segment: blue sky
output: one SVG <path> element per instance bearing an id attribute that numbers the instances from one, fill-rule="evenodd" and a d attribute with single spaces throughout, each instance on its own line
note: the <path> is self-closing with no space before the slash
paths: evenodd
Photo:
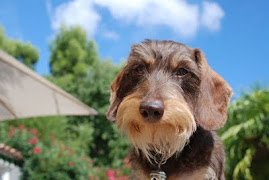
<path id="1" fill-rule="evenodd" d="M 25 1 L 19 0 L 0 0 L 0 25 L 3 26 L 8 37 L 16 39 L 20 39 L 25 42 L 29 41 L 39 49 L 40 57 L 36 69 L 39 74 L 49 74 L 49 68 L 48 62 L 50 53 L 49 48 L 49 43 L 62 22 L 68 25 L 79 24 L 85 28 L 89 35 L 89 38 L 93 38 L 98 45 L 98 50 L 102 59 L 109 58 L 116 63 L 127 58 L 131 44 L 140 42 L 146 39 L 168 39 L 186 44 L 192 47 L 198 47 L 204 52 L 211 67 L 225 78 L 235 91 L 235 95 L 242 90 L 246 89 L 255 83 L 259 82 L 266 87 L 268 87 L 269 77 L 269 60 L 268 56 L 269 46 L 269 1 L 264 0 L 250 1 L 241 0 L 237 1 L 229 0 L 222 1 L 170 0 L 165 1 L 157 0 L 71 0 L 29 0 Z"/>

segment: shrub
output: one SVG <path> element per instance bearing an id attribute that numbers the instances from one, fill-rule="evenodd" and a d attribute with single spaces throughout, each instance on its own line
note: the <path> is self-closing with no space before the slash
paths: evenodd
<path id="1" fill-rule="evenodd" d="M 256 90 L 255 92 L 248 94 L 243 95 L 241 98 L 234 102 L 229 106 L 228 120 L 225 126 L 220 132 L 222 140 L 226 148 L 226 173 L 227 179 L 245 179 L 249 180 L 256 179 L 268 179 L 269 173 L 269 160 L 268 162 L 269 154 L 269 90 Z"/>
<path id="2" fill-rule="evenodd" d="M 59 141 L 55 140 L 53 134 L 48 137 L 39 137 L 37 129 L 27 129 L 22 124 L 17 127 L 10 127 L 10 131 L 5 131 L 1 134 L 0 141 L 20 151 L 24 158 L 24 162 L 22 165 L 22 179 L 28 179 L 26 180 L 37 179 L 66 179 L 64 180 L 73 179 L 88 179 L 90 175 L 95 173 L 92 161 L 88 157 L 82 156 Z"/>

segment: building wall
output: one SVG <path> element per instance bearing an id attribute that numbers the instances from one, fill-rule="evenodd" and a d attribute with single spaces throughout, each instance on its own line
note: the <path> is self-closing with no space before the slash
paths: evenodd
<path id="1" fill-rule="evenodd" d="M 20 169 L 19 167 L 14 165 L 14 164 L 8 162 L 1 159 L 0 160 L 0 180 L 19 180 L 21 173 Z"/>

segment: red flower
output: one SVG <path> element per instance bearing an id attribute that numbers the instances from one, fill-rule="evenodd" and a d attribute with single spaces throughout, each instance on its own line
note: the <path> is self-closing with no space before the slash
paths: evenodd
<path id="1" fill-rule="evenodd" d="M 41 153 L 41 149 L 37 147 L 34 147 L 33 150 L 34 154 L 40 154 Z"/>
<path id="2" fill-rule="evenodd" d="M 69 161 L 69 166 L 72 167 L 74 166 L 74 162 L 73 161 Z"/>
<path id="3" fill-rule="evenodd" d="M 14 135 L 11 131 L 8 135 L 8 137 L 13 137 Z"/>
<path id="4" fill-rule="evenodd" d="M 38 133 L 39 132 L 35 129 L 33 129 L 31 130 L 32 134 L 37 135 Z"/>
<path id="5" fill-rule="evenodd" d="M 107 174 L 108 179 L 111 180 L 115 180 L 114 174 L 115 174 L 113 170 L 109 169 L 106 174 Z"/>
<path id="6" fill-rule="evenodd" d="M 10 127 L 10 132 L 13 132 L 17 129 L 15 127 Z"/>
<path id="7" fill-rule="evenodd" d="M 38 140 L 39 139 L 36 138 L 28 140 L 29 145 L 30 144 L 34 144 L 33 145 L 37 144 Z"/>
<path id="8" fill-rule="evenodd" d="M 124 158 L 124 163 L 126 167 L 131 167 L 131 165 L 129 157 L 128 156 Z"/>
<path id="9" fill-rule="evenodd" d="M 24 129 L 24 126 L 21 124 L 19 124 L 19 128 L 21 131 L 21 133 Z"/>

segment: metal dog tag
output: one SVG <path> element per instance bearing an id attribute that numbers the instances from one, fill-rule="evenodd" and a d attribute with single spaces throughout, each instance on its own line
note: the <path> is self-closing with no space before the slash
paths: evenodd
<path id="1" fill-rule="evenodd" d="M 150 174 L 151 180 L 166 180 L 166 176 L 165 172 L 161 171 L 152 171 Z"/>

